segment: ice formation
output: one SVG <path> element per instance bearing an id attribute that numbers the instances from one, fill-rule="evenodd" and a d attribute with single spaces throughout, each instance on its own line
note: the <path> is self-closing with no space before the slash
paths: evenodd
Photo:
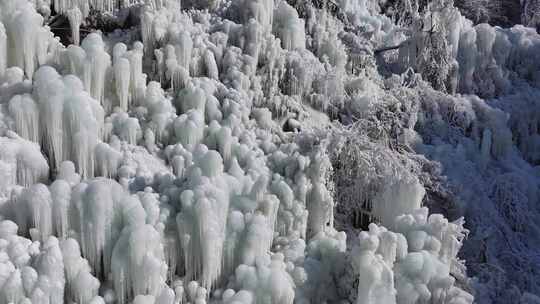
<path id="1" fill-rule="evenodd" d="M 152 0 L 140 1 L 89 0 L 0 0 L 0 303 L 161 304 L 196 303 L 252 304 L 335 303 L 404 304 L 536 303 L 540 295 L 537 224 L 539 136 L 540 34 L 521 25 L 506 29 L 470 22 L 447 0 L 437 0 L 425 5 L 406 0 L 387 3 L 369 0 L 332 2 L 269 0 L 201 1 Z M 101 17 L 123 29 L 111 32 L 85 28 Z M 66 20 L 70 30 L 63 34 L 51 24 L 57 18 Z M 64 47 L 58 35 L 69 35 L 73 43 Z"/>

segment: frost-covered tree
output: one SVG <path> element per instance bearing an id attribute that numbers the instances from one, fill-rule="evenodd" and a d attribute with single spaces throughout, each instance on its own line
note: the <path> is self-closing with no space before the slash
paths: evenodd
<path id="1" fill-rule="evenodd" d="M 521 22 L 526 26 L 532 27 L 537 29 L 540 28 L 540 2 L 536 0 L 525 0 L 520 3 L 522 8 L 521 13 Z"/>
<path id="2" fill-rule="evenodd" d="M 505 15 L 504 6 L 510 3 L 502 1 L 474 0 L 456 0 L 456 6 L 460 8 L 464 15 L 465 15 L 476 24 L 481 23 L 493 23 L 497 24 L 505 22 L 509 19 Z"/>

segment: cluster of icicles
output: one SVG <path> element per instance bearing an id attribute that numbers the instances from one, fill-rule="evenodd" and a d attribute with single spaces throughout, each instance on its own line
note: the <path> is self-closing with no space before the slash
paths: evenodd
<path id="1" fill-rule="evenodd" d="M 339 293 L 319 294 L 338 274 L 333 269 L 354 269 L 349 275 L 360 279 L 359 287 L 347 286 L 357 294 L 357 303 L 424 303 L 430 299 L 435 303 L 472 303 L 471 295 L 455 287 L 451 275 L 464 231 L 461 223 L 453 224 L 438 216 L 427 218 L 426 209 L 398 219 L 396 234 L 381 227 L 360 235 L 357 249 L 347 253 L 345 234 L 333 228 L 333 198 L 326 185 L 330 162 L 321 145 L 296 143 L 272 118 L 273 112 L 252 106 L 261 102 L 262 80 L 256 72 L 258 64 L 266 64 L 265 78 L 276 84 L 284 74 L 278 54 L 304 48 L 303 23 L 294 9 L 281 1 L 273 15 L 273 1 L 253 1 L 246 14 L 246 26 L 223 23 L 223 30 L 209 34 L 209 27 L 184 14 L 177 16 L 158 5 L 148 5 L 142 18 L 143 43 L 107 45 L 99 33 L 91 33 L 78 45 L 63 47 L 45 26 L 29 1 L 7 1 L 0 4 L 0 94 L 2 110 L 0 118 L 0 167 L 3 176 L 0 182 L 0 303 L 162 304 L 219 302 L 232 304 L 269 303 L 283 304 L 339 301 Z M 393 197 L 407 213 L 419 207 L 424 191 L 414 188 L 408 198 Z M 263 44 L 246 29 L 271 28 L 272 22 L 283 48 L 273 38 Z M 161 82 L 148 81 L 143 66 L 145 53 L 155 53 L 153 77 Z M 54 1 L 60 10 L 74 4 L 69 1 Z M 90 1 L 90 5 L 110 6 L 112 1 Z M 243 47 L 231 46 L 229 39 Z M 228 38 L 226 24 L 232 29 Z"/>

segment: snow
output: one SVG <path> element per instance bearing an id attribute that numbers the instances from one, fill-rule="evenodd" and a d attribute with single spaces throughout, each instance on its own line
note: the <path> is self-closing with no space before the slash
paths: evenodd
<path id="1" fill-rule="evenodd" d="M 7 0 L 0 3 L 0 303 L 139 303 L 143 304 L 210 303 L 250 304 L 335 303 L 409 304 L 422 303 L 488 303 L 535 302 L 540 291 L 537 249 L 539 161 L 538 104 L 540 37 L 533 29 L 518 25 L 509 29 L 471 23 L 448 1 L 436 1 L 421 9 L 410 0 L 388 5 L 374 1 L 340 1 L 319 7 L 313 3 L 280 0 L 184 1 L 168 0 L 135 1 L 91 0 L 20 1 Z M 129 26 L 114 32 L 80 30 L 94 21 L 96 13 L 114 21 L 129 19 Z M 47 24 L 59 15 L 63 14 L 69 24 L 72 45 L 63 46 Z"/>

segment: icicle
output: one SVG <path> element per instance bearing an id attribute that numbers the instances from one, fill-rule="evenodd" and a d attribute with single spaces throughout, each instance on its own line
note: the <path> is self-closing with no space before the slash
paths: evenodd
<path id="1" fill-rule="evenodd" d="M 174 128 L 175 134 L 180 143 L 185 147 L 193 146 L 198 143 L 203 139 L 204 135 L 204 119 L 202 115 L 199 111 L 191 110 L 177 118 L 174 122 Z"/>
<path id="2" fill-rule="evenodd" d="M 3 23 L 1 21 L 0 23 L 0 83 L 2 82 L 4 77 L 5 71 L 7 67 L 7 37 L 5 28 Z"/>
<path id="3" fill-rule="evenodd" d="M 58 135 L 63 133 L 63 121 L 62 117 L 64 100 L 62 94 L 65 89 L 59 75 L 52 67 L 44 66 L 37 71 L 34 84 L 35 90 L 35 97 L 37 98 L 40 108 L 40 116 L 44 118 L 40 120 L 42 136 L 43 140 L 42 145 L 49 157 L 52 167 L 57 168 L 64 159 L 63 146 L 63 137 Z"/>
<path id="4" fill-rule="evenodd" d="M 121 237 L 114 248 L 113 257 L 113 266 L 112 270 L 114 287 L 118 297 L 118 303 L 121 304 L 127 303 L 134 295 L 136 303 L 140 295 L 149 295 L 153 297 L 159 296 L 164 288 L 167 275 L 167 266 L 164 260 L 164 253 L 160 235 L 152 226 L 143 224 L 132 228 L 123 232 Z"/>
<path id="5" fill-rule="evenodd" d="M 65 281 L 64 268 L 62 256 L 62 253 L 59 247 L 59 243 L 56 238 L 51 236 L 47 239 L 43 240 L 42 253 L 37 261 L 36 270 L 41 277 L 46 277 L 46 280 L 39 280 L 37 284 L 39 287 L 35 289 L 41 288 L 46 291 L 48 300 L 52 303 L 64 303 L 64 293 Z"/>
<path id="6" fill-rule="evenodd" d="M 81 95 L 71 97 L 66 100 L 64 112 L 65 129 L 64 134 L 66 137 L 64 140 L 64 150 L 69 157 L 75 164 L 79 172 L 83 178 L 94 177 L 94 157 L 95 159 L 94 149 L 98 141 L 99 126 L 93 114 L 88 96 Z"/>
<path id="7" fill-rule="evenodd" d="M 355 270 L 359 275 L 358 294 L 356 303 L 383 304 L 389 304 L 396 303 L 396 299 L 394 293 L 394 282 L 392 269 L 383 261 L 381 256 L 374 254 L 379 245 L 379 239 L 375 236 L 362 231 L 359 236 L 359 245 L 354 248 L 353 263 Z"/>
<path id="8" fill-rule="evenodd" d="M 129 144 L 136 145 L 138 140 L 140 139 L 142 135 L 140 125 L 139 127 L 139 122 L 136 118 L 130 117 L 124 121 L 121 136 L 122 139 L 126 140 Z"/>
<path id="9" fill-rule="evenodd" d="M 52 198 L 52 208 L 53 226 L 55 235 L 62 239 L 66 239 L 70 228 L 69 225 L 69 212 L 71 196 L 71 187 L 67 181 L 61 179 L 57 179 L 50 187 L 50 190 Z"/>
<path id="10" fill-rule="evenodd" d="M 266 219 L 267 218 L 260 214 L 255 214 L 247 226 L 247 232 L 242 246 L 241 257 L 241 263 L 247 265 L 254 265 L 257 259 L 264 256 L 270 248 L 273 238 L 273 231 L 271 231 Z"/>
<path id="11" fill-rule="evenodd" d="M 110 258 L 112 254 L 112 240 L 114 236 L 112 229 L 112 220 L 114 204 L 111 191 L 119 191 L 111 186 L 106 181 L 96 181 L 90 183 L 83 193 L 79 193 L 81 201 L 75 203 L 77 207 L 80 218 L 81 248 L 84 255 L 97 276 L 99 277 L 108 272 L 110 265 Z"/>
<path id="12" fill-rule="evenodd" d="M 176 57 L 178 64 L 186 69 L 186 70 L 190 71 L 190 64 L 192 56 L 193 44 L 191 37 L 187 31 L 181 31 L 179 38 L 179 44 L 175 45 Z"/>
<path id="13" fill-rule="evenodd" d="M 121 43 L 116 43 L 113 48 L 112 54 L 113 56 L 113 64 L 117 64 L 116 63 L 119 59 L 124 58 L 127 53 L 127 46 L 123 43 L 119 42 Z"/>
<path id="14" fill-rule="evenodd" d="M 15 61 L 13 64 L 24 69 L 26 76 L 31 80 L 37 64 L 35 60 L 36 58 L 36 43 L 38 28 L 42 25 L 43 21 L 42 16 L 36 13 L 31 6 L 28 5 L 19 10 L 16 11 L 8 30 L 12 33 L 12 40 L 8 47 L 11 43 L 11 53 L 14 57 Z"/>
<path id="15" fill-rule="evenodd" d="M 425 194 L 425 189 L 414 176 L 409 178 L 404 178 L 386 186 L 385 190 L 384 190 L 375 197 L 373 205 L 373 214 L 379 218 L 384 225 L 391 226 L 396 216 L 409 213 L 421 207 L 422 200 Z"/>
<path id="16" fill-rule="evenodd" d="M 480 149 L 481 161 L 484 164 L 488 162 L 490 158 L 492 145 L 492 133 L 490 129 L 487 128 L 483 130 L 482 136 Z"/>
<path id="17" fill-rule="evenodd" d="M 115 60 L 114 66 L 114 70 L 116 89 L 116 93 L 119 100 L 119 106 L 123 111 L 127 112 L 129 107 L 130 79 L 131 79 L 130 72 L 130 63 L 128 59 L 124 58 L 120 58 Z"/>
<path id="18" fill-rule="evenodd" d="M 164 55 L 163 51 L 159 50 L 155 50 L 154 53 L 154 55 L 156 59 L 156 63 L 155 63 L 158 76 L 158 79 L 160 83 L 164 83 L 165 79 L 164 80 L 165 68 L 165 64 Z"/>
<path id="19" fill-rule="evenodd" d="M 299 18 L 298 12 L 285 1 L 280 1 L 275 12 L 274 21 L 274 29 L 273 31 L 281 40 L 283 48 L 288 50 L 301 49 L 305 48 L 305 28 L 303 19 Z"/>
<path id="20" fill-rule="evenodd" d="M 208 151 L 204 156 L 201 162 L 201 168 L 203 175 L 204 175 L 211 178 L 214 177 L 223 172 L 223 162 L 221 157 L 219 153 L 215 151 Z"/>
<path id="21" fill-rule="evenodd" d="M 133 304 L 156 304 L 155 301 L 155 297 L 151 295 L 140 295 L 136 296 L 133 302 Z"/>
<path id="22" fill-rule="evenodd" d="M 145 83 L 145 79 L 142 71 L 144 47 L 142 43 L 138 41 L 134 43 L 133 49 L 126 54 L 127 57 L 130 63 L 130 90 L 132 98 L 138 100 L 140 96 L 140 90 L 144 88 Z"/>
<path id="23" fill-rule="evenodd" d="M 37 27 L 36 44 L 36 54 L 35 54 L 37 62 L 37 66 L 41 66 L 47 64 L 50 57 L 53 53 L 49 53 L 49 48 L 52 49 L 54 44 L 59 42 L 53 39 L 53 35 L 48 28 L 42 27 Z"/>
<path id="24" fill-rule="evenodd" d="M 189 86 L 179 92 L 177 106 L 180 109 L 181 113 L 187 113 L 189 110 L 194 109 L 198 110 L 201 114 L 205 114 L 206 95 L 204 91 L 200 88 L 196 87 L 192 84 L 187 85 Z"/>
<path id="25" fill-rule="evenodd" d="M 78 45 L 79 45 L 80 41 L 80 24 L 81 26 L 83 16 L 79 8 L 78 7 L 74 7 L 67 12 L 67 15 L 72 33 L 72 36 L 73 44 Z"/>
<path id="26" fill-rule="evenodd" d="M 33 184 L 47 181 L 49 173 L 49 167 L 45 159 L 41 153 L 39 145 L 35 143 L 27 141 L 19 137 L 12 131 L 7 131 L 6 134 L 9 137 L 0 137 L 0 164 L 5 164 L 2 169 L 7 168 L 3 173 L 3 177 L 7 176 L 8 180 L 2 182 L 8 186 L 21 185 L 27 187 Z"/>
<path id="27" fill-rule="evenodd" d="M 76 240 L 71 238 L 64 240 L 61 244 L 66 280 L 66 285 L 67 291 L 66 296 L 79 303 L 91 303 L 91 301 L 97 294 L 99 286 L 99 281 L 91 275 L 91 270 L 87 261 L 83 258 L 81 256 L 79 245 Z"/>
<path id="28" fill-rule="evenodd" d="M 86 54 L 83 48 L 72 44 L 67 47 L 66 51 L 69 67 L 69 72 L 80 77 L 82 81 L 84 81 L 83 77 L 85 72 L 84 73 L 85 65 L 85 60 Z"/>
<path id="29" fill-rule="evenodd" d="M 122 154 L 109 146 L 108 144 L 102 143 L 97 143 L 95 151 L 96 176 L 104 176 L 110 178 L 117 178 L 117 171 L 120 166 L 120 162 L 122 157 Z"/>
<path id="30" fill-rule="evenodd" d="M 216 61 L 214 55 L 210 50 L 206 50 L 204 56 L 204 60 L 206 68 L 206 76 L 212 79 L 219 80 L 219 73 Z"/>
<path id="31" fill-rule="evenodd" d="M 47 187 L 42 184 L 36 184 L 22 191 L 20 198 L 18 199 L 15 212 L 16 212 L 20 229 L 22 233 L 28 233 L 29 228 L 36 228 L 38 232 L 41 241 L 45 241 L 53 232 L 52 215 L 52 200 L 51 195 Z"/>
<path id="32" fill-rule="evenodd" d="M 106 73 L 111 63 L 110 56 L 105 50 L 105 46 L 101 36 L 96 33 L 91 33 L 82 41 L 82 47 L 86 53 L 86 60 L 84 68 L 84 73 L 82 76 L 83 83 L 85 84 L 85 89 L 90 93 L 92 97 L 101 102 L 103 102 L 105 83 L 105 79 Z"/>
<path id="33" fill-rule="evenodd" d="M 72 161 L 63 161 L 58 168 L 58 172 L 56 177 L 58 181 L 60 179 L 64 180 L 70 184 L 70 186 L 74 186 L 80 183 L 81 179 L 80 175 L 76 173 L 75 166 Z"/>
<path id="34" fill-rule="evenodd" d="M 331 197 L 323 183 L 319 182 L 315 182 L 309 196 L 307 206 L 309 213 L 308 223 L 309 235 L 313 236 L 324 230 L 327 224 L 331 222 L 333 206 L 332 198 Z"/>
<path id="35" fill-rule="evenodd" d="M 31 95 L 26 94 L 24 95 L 17 95 L 12 98 L 9 103 L 9 110 L 15 121 L 15 129 L 20 136 L 31 141 L 38 143 L 40 138 L 39 127 L 39 111 L 37 105 L 32 98 Z"/>
<path id="36" fill-rule="evenodd" d="M 7 303 L 17 303 L 24 298 L 24 292 L 22 282 L 21 273 L 19 269 L 15 269 L 17 270 L 13 271 L 7 280 L 2 287 L 3 292 L 0 292 L 1 297 L 3 293 L 3 297 Z"/>
<path id="37" fill-rule="evenodd" d="M 223 127 L 219 130 L 217 138 L 218 149 L 221 155 L 226 166 L 229 166 L 230 164 L 232 153 L 232 132 L 230 128 L 226 127 Z"/>
<path id="38" fill-rule="evenodd" d="M 155 41 L 153 34 L 154 33 L 153 28 L 153 21 L 155 17 L 152 11 L 153 10 L 147 9 L 145 8 L 144 12 L 142 13 L 141 20 L 141 33 L 143 44 L 144 44 L 144 48 L 146 52 L 150 52 L 153 50 Z"/>
<path id="39" fill-rule="evenodd" d="M 190 79 L 188 70 L 178 65 L 174 65 L 176 66 L 172 67 L 171 74 L 171 84 L 173 91 L 178 91 L 184 89 L 188 84 Z"/>
<path id="40" fill-rule="evenodd" d="M 174 291 L 170 288 L 166 287 L 168 288 L 164 288 L 159 296 L 156 300 L 156 304 L 174 304 L 175 302 L 175 295 Z"/>

